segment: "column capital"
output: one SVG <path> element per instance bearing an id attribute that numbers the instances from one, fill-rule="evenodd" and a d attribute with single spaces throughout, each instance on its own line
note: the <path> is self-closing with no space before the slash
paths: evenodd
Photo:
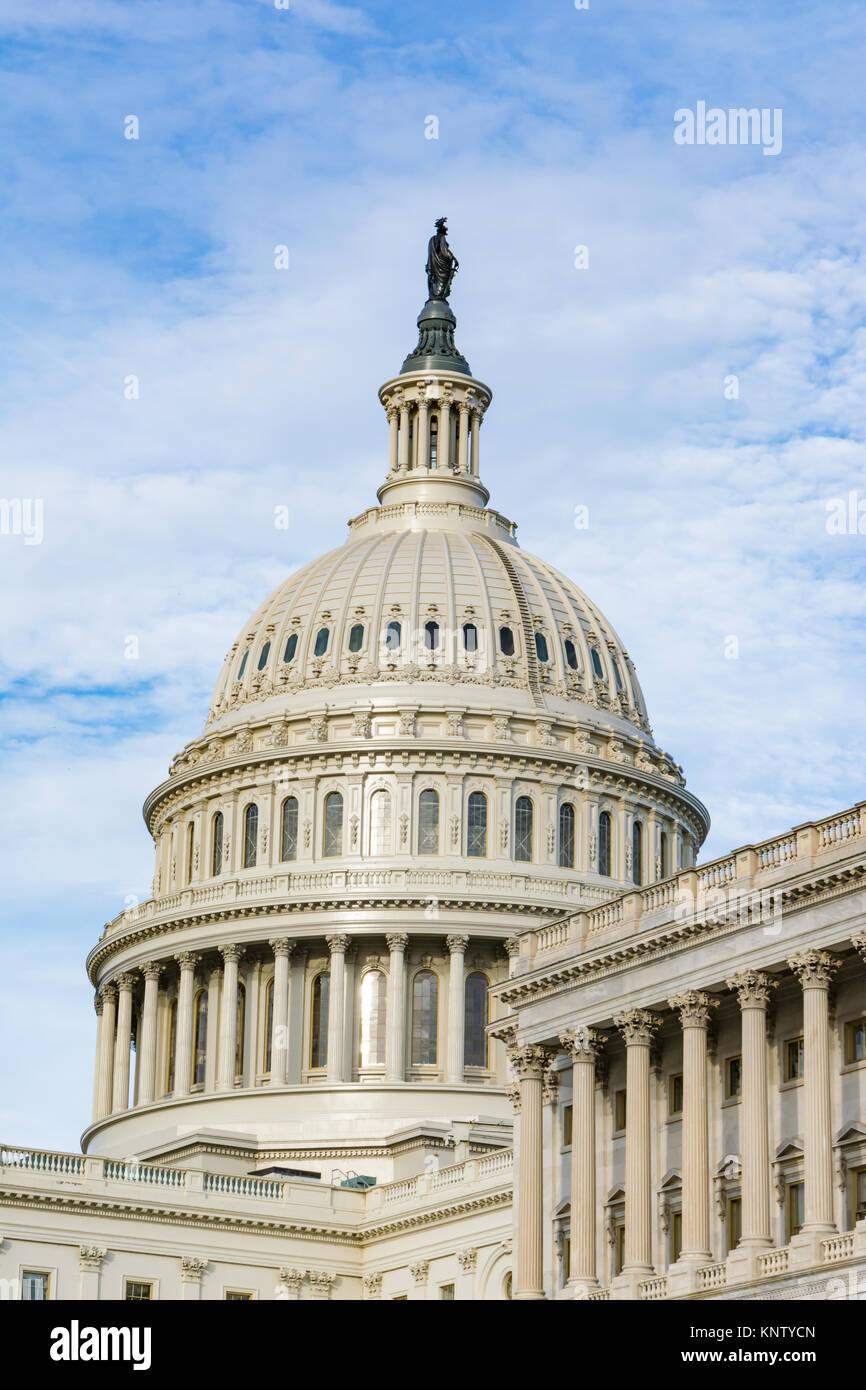
<path id="1" fill-rule="evenodd" d="M 116 1000 L 117 992 L 117 986 L 113 983 L 108 983 L 100 987 L 98 993 L 104 1002 L 110 1002 Z"/>
<path id="2" fill-rule="evenodd" d="M 230 962 L 238 962 L 244 954 L 244 947 L 237 944 L 218 945 L 218 950 L 226 964 Z"/>
<path id="3" fill-rule="evenodd" d="M 351 939 L 347 934 L 339 934 L 326 935 L 326 939 L 332 955 L 339 953 L 344 954 L 349 948 L 351 944 Z"/>
<path id="4" fill-rule="evenodd" d="M 520 953 L 520 942 L 518 937 L 508 937 L 502 943 L 502 948 L 509 959 L 517 958 Z"/>
<path id="5" fill-rule="evenodd" d="M 420 1260 L 410 1265 L 410 1272 L 416 1285 L 420 1286 L 426 1284 L 429 1272 L 429 1260 Z"/>
<path id="6" fill-rule="evenodd" d="M 84 1244 L 79 1247 L 79 1270 L 83 1272 L 98 1271 L 107 1253 L 106 1248 L 98 1247 L 94 1245 Z"/>
<path id="7" fill-rule="evenodd" d="M 330 1297 L 330 1291 L 337 1278 L 336 1272 L 307 1270 L 307 1274 L 310 1284 L 313 1297 L 326 1298 Z"/>
<path id="8" fill-rule="evenodd" d="M 662 1021 L 660 1017 L 645 1009 L 633 1009 L 616 1014 L 613 1019 L 614 1025 L 624 1038 L 627 1046 L 648 1046 L 652 1043 L 655 1033 Z"/>
<path id="9" fill-rule="evenodd" d="M 202 957 L 193 952 L 186 951 L 175 954 L 174 958 L 180 968 L 181 972 L 193 972 Z"/>
<path id="10" fill-rule="evenodd" d="M 543 1045 L 524 1045 L 517 1047 L 510 1047 L 507 1053 L 509 1061 L 515 1073 L 520 1080 L 532 1079 L 543 1080 L 544 1075 L 552 1063 L 555 1054 L 551 1049 Z"/>
<path id="11" fill-rule="evenodd" d="M 854 947 L 859 953 L 866 964 L 866 932 L 861 932 L 851 936 L 851 942 Z"/>
<path id="12" fill-rule="evenodd" d="M 564 1031 L 558 1036 L 564 1050 L 573 1062 L 590 1062 L 594 1064 L 597 1057 L 603 1048 L 605 1040 L 604 1035 L 598 1030 L 585 1026 L 575 1028 Z"/>
<path id="13" fill-rule="evenodd" d="M 787 963 L 789 967 L 797 976 L 802 988 L 815 988 L 828 989 L 833 975 L 840 965 L 839 959 L 827 951 L 810 948 L 794 955 L 788 959 Z"/>
<path id="14" fill-rule="evenodd" d="M 287 1292 L 292 1292 L 297 1296 L 302 1282 L 305 1276 L 305 1271 L 290 1267 L 281 1267 L 279 1271 L 279 1281 L 286 1288 Z"/>
<path id="15" fill-rule="evenodd" d="M 765 972 L 752 969 L 746 969 L 726 979 L 727 987 L 737 993 L 739 1002 L 741 1008 L 755 1008 L 766 1009 L 771 999 L 771 991 L 778 987 L 778 982 Z"/>
<path id="16" fill-rule="evenodd" d="M 468 935 L 455 934 L 446 936 L 446 943 L 448 951 L 452 955 L 464 953 L 468 946 L 470 939 Z"/>
<path id="17" fill-rule="evenodd" d="M 718 1007 L 719 1001 L 703 991 L 692 989 L 688 989 L 669 997 L 668 1004 L 671 1009 L 679 1013 L 682 1026 L 707 1028 L 711 1017 L 711 1010 Z"/>
<path id="18" fill-rule="evenodd" d="M 200 1282 L 203 1274 L 209 1263 L 208 1258 L 201 1256 L 182 1256 L 180 1261 L 181 1269 L 181 1281 L 186 1282 Z"/>
<path id="19" fill-rule="evenodd" d="M 98 1016 L 102 1016 L 105 1001 L 101 990 L 97 990 L 94 995 L 94 1007 Z"/>
<path id="20" fill-rule="evenodd" d="M 409 939 L 408 933 L 390 933 L 386 935 L 386 942 L 390 952 L 405 951 L 408 945 Z"/>
<path id="21" fill-rule="evenodd" d="M 282 937 L 270 939 L 268 943 L 275 957 L 289 957 L 295 949 L 296 943 L 288 938 Z"/>
<path id="22" fill-rule="evenodd" d="M 510 1103 L 516 1115 L 520 1115 L 521 1105 L 521 1092 L 519 1083 L 515 1082 L 509 1084 L 504 1088 L 506 1097 Z"/>
<path id="23" fill-rule="evenodd" d="M 119 991 L 131 991 L 135 983 L 136 979 L 135 973 L 131 972 L 123 972 L 113 978 Z"/>
<path id="24" fill-rule="evenodd" d="M 141 973 L 145 980 L 158 980 L 164 969 L 163 963 L 154 961 L 148 961 L 140 967 Z"/>
<path id="25" fill-rule="evenodd" d="M 476 1268 L 478 1250 L 474 1247 L 468 1247 L 457 1251 L 457 1259 L 464 1273 L 470 1272 Z"/>

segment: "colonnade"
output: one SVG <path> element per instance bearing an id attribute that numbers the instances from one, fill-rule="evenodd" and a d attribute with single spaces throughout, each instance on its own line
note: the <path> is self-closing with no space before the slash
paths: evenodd
<path id="1" fill-rule="evenodd" d="M 433 466 L 437 469 L 475 477 L 479 476 L 479 432 L 483 409 L 479 402 L 467 399 L 453 401 L 450 395 L 444 394 L 437 398 L 420 397 L 417 401 L 393 402 L 386 407 L 389 424 L 389 473 L 398 475 L 416 469 L 428 469 Z M 436 421 L 437 455 L 434 466 L 430 455 L 431 422 Z M 456 458 L 452 458 L 455 422 L 456 426 Z M 413 426 L 410 449 L 410 419 Z"/>

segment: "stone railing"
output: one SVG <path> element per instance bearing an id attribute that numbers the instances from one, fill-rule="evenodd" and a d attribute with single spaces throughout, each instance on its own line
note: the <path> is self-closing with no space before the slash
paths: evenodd
<path id="1" fill-rule="evenodd" d="M 854 1254 L 855 1247 L 854 1240 L 854 1233 L 850 1232 L 828 1238 L 822 1241 L 822 1254 L 824 1263 L 830 1263 L 849 1258 Z"/>
<path id="2" fill-rule="evenodd" d="M 510 1178 L 513 1164 L 513 1149 L 504 1149 L 460 1163 L 432 1170 L 431 1172 L 368 1189 L 368 1210 L 424 1199 L 441 1192 L 468 1186 L 490 1179 L 496 1179 L 503 1183 Z"/>
<path id="3" fill-rule="evenodd" d="M 721 858 L 680 872 L 658 883 L 619 894 L 601 905 L 582 907 L 561 920 L 546 924 L 530 932 L 531 949 L 521 951 L 521 971 L 545 964 L 543 958 L 636 934 L 651 928 L 701 919 L 709 923 L 739 922 L 748 925 L 777 921 L 783 884 L 795 874 L 820 871 L 866 851 L 866 802 L 824 820 L 805 823 L 782 835 L 755 845 L 747 845 Z"/>
<path id="4" fill-rule="evenodd" d="M 10 1167 L 60 1176 L 80 1176 L 84 1171 L 85 1159 L 83 1155 L 0 1146 L 0 1167 Z"/>
<path id="5" fill-rule="evenodd" d="M 770 1277 L 786 1273 L 789 1266 L 789 1250 L 786 1246 L 778 1249 L 772 1250 L 758 1256 L 757 1262 L 759 1274 L 764 1277 Z"/>
<path id="6" fill-rule="evenodd" d="M 702 1290 L 711 1289 L 722 1287 L 726 1284 L 726 1267 L 725 1262 L 700 1266 L 697 1272 L 698 1278 L 698 1288 Z"/>
<path id="7" fill-rule="evenodd" d="M 638 1295 L 641 1300 L 657 1300 L 666 1298 L 667 1294 L 668 1282 L 667 1276 L 660 1276 L 640 1282 L 638 1286 Z"/>

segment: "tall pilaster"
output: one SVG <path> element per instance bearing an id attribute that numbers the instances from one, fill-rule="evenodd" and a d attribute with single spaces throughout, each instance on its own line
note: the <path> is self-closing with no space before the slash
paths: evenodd
<path id="1" fill-rule="evenodd" d="M 100 1057 L 98 1069 L 98 1091 L 96 1109 L 96 1118 L 105 1118 L 112 1110 L 113 1074 L 116 1022 L 117 988 L 113 983 L 102 987 L 100 993 L 103 1003 L 102 1028 L 100 1042 Z"/>
<path id="2" fill-rule="evenodd" d="M 224 961 L 220 1029 L 220 1058 L 217 1082 L 217 1090 L 233 1090 L 235 1085 L 238 1036 L 238 965 L 244 949 L 235 943 L 218 947 Z"/>
<path id="3" fill-rule="evenodd" d="M 766 1031 L 767 1009 L 776 982 L 764 972 L 748 969 L 726 980 L 728 987 L 736 991 L 742 1013 L 741 1116 L 742 1204 L 741 1220 L 742 1230 L 740 1245 L 744 1247 L 765 1247 L 771 1245 L 769 1185 L 769 1145 L 767 1091 L 767 1054 Z"/>
<path id="4" fill-rule="evenodd" d="M 464 965 L 466 949 L 469 943 L 469 936 L 456 934 L 447 936 L 446 943 L 450 956 L 449 979 L 449 1001 L 446 1080 L 451 1083 L 461 1083 L 464 1079 L 465 982 Z"/>
<path id="5" fill-rule="evenodd" d="M 163 967 L 160 963 L 151 961 L 142 966 L 142 974 L 145 980 L 141 1036 L 139 1041 L 140 1075 L 138 1103 L 143 1105 L 152 1103 L 155 1097 L 156 1077 L 157 1023 L 158 1010 L 159 980 Z"/>
<path id="6" fill-rule="evenodd" d="M 661 1021 L 659 1017 L 644 1009 L 633 1009 L 614 1016 L 613 1023 L 625 1040 L 627 1063 L 626 1092 L 625 1230 L 625 1256 L 623 1275 L 644 1275 L 652 1272 L 651 1132 L 650 1125 L 650 1050 L 654 1035 Z"/>
<path id="7" fill-rule="evenodd" d="M 345 987 L 346 953 L 350 944 L 350 938 L 343 934 L 333 934 L 326 937 L 330 950 L 330 969 L 328 1037 L 327 1079 L 332 1082 L 343 1082 L 345 1078 Z"/>
<path id="8" fill-rule="evenodd" d="M 833 1171 L 829 1029 L 829 994 L 831 979 L 839 964 L 839 960 L 824 950 L 808 949 L 791 957 L 787 963 L 799 980 L 803 993 L 804 1039 L 804 1169 L 805 1173 L 803 1234 L 829 1233 L 835 1230 L 833 1203 Z"/>
<path id="9" fill-rule="evenodd" d="M 286 938 L 276 938 L 268 942 L 274 953 L 275 963 L 271 1046 L 270 1085 L 275 1086 L 286 1085 L 288 1078 L 288 1010 L 289 988 L 289 960 L 294 944 Z"/>
<path id="10" fill-rule="evenodd" d="M 542 1086 L 544 1077 L 553 1059 L 552 1051 L 545 1046 L 526 1045 L 509 1049 L 508 1056 L 519 1085 L 519 1142 L 520 1152 L 518 1209 L 517 1274 L 514 1298 L 521 1300 L 539 1300 L 545 1297 L 543 1285 L 543 1164 L 542 1141 Z"/>
<path id="11" fill-rule="evenodd" d="M 194 975 L 200 957 L 192 952 L 182 952 L 174 956 L 180 971 L 176 1026 L 173 1095 L 177 1097 L 189 1095 L 191 1087 L 193 1032 Z"/>
<path id="12" fill-rule="evenodd" d="M 577 1291 L 597 1286 L 596 1223 L 596 1157 L 595 1080 L 596 1060 L 604 1044 L 603 1035 L 592 1028 L 581 1027 L 561 1033 L 560 1039 L 572 1063 L 572 1140 L 570 1202 L 571 1219 L 569 1284 Z"/>
<path id="13" fill-rule="evenodd" d="M 408 933 L 392 933 L 385 936 L 390 955 L 389 966 L 386 1029 L 386 1076 L 388 1081 L 401 1082 L 405 1081 L 405 1030 L 406 971 L 405 954 L 409 940 Z"/>
<path id="14" fill-rule="evenodd" d="M 97 991 L 94 997 L 94 1006 L 97 1017 L 97 1032 L 94 1062 L 94 1081 L 92 1101 L 92 1121 L 100 1118 L 99 1104 L 100 1100 L 100 1084 L 103 1048 L 104 1029 L 103 1025 L 104 999 L 100 991 Z"/>
<path id="15" fill-rule="evenodd" d="M 708 1142 L 707 1085 L 707 1033 L 711 1010 L 719 1003 L 704 992 L 689 989 L 668 999 L 669 1006 L 679 1014 L 683 1030 L 683 1099 L 682 1146 L 683 1237 L 680 1259 L 696 1263 L 707 1262 L 711 1259 L 710 1234 L 710 1186 Z"/>
<path id="16" fill-rule="evenodd" d="M 130 1054 L 132 1011 L 132 990 L 135 978 L 132 973 L 123 973 L 115 978 L 118 989 L 118 1004 L 112 1099 L 112 1112 L 127 1110 L 129 1104 Z"/>

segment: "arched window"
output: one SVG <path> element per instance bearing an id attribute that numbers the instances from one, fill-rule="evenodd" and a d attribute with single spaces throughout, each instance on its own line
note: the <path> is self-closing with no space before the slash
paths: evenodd
<path id="1" fill-rule="evenodd" d="M 274 993 L 275 981 L 272 976 L 267 985 L 265 996 L 265 1047 L 264 1068 L 265 1072 L 270 1073 L 272 1066 L 273 1040 L 274 1005 Z"/>
<path id="2" fill-rule="evenodd" d="M 574 642 L 570 639 L 566 639 L 564 645 L 567 664 L 569 668 L 574 670 L 578 669 L 578 661 L 577 654 Z"/>
<path id="3" fill-rule="evenodd" d="M 178 1001 L 176 997 L 171 1001 L 169 1008 L 166 1086 L 166 1092 L 173 1092 L 175 1081 L 175 1067 L 177 1024 L 177 1015 Z"/>
<path id="4" fill-rule="evenodd" d="M 369 854 L 374 857 L 391 853 L 392 849 L 391 795 L 387 790 L 377 790 L 371 796 L 370 805 Z"/>
<path id="5" fill-rule="evenodd" d="M 187 884 L 191 883 L 193 877 L 195 845 L 195 827 L 194 822 L 190 822 L 187 831 L 186 872 L 186 880 Z"/>
<path id="6" fill-rule="evenodd" d="M 612 664 L 614 673 L 616 688 L 618 692 L 622 692 L 624 688 L 619 666 L 618 661 L 614 658 L 612 658 Z"/>
<path id="7" fill-rule="evenodd" d="M 386 992 L 386 979 L 382 971 L 369 970 L 362 976 L 360 994 L 360 1063 L 362 1067 L 384 1065 L 385 1059 Z"/>
<path id="8" fill-rule="evenodd" d="M 438 465 L 438 420 L 434 414 L 430 420 L 429 433 L 429 468 L 436 469 Z"/>
<path id="9" fill-rule="evenodd" d="M 533 855 L 533 805 L 530 797 L 522 796 L 517 799 L 515 810 L 514 850 L 514 859 L 523 862 L 531 862 Z"/>
<path id="10" fill-rule="evenodd" d="M 598 853 L 598 867 L 600 875 L 611 876 L 611 820 L 608 812 L 602 811 L 599 816 Z"/>
<path id="11" fill-rule="evenodd" d="M 203 988 L 197 992 L 194 1002 L 194 1020 L 192 1070 L 191 1081 L 193 1085 L 204 1085 L 207 1054 L 207 1019 L 208 991 Z"/>
<path id="12" fill-rule="evenodd" d="M 293 660 L 296 651 L 298 640 L 298 633 L 291 633 L 288 637 L 284 651 L 283 662 L 287 664 Z"/>
<path id="13" fill-rule="evenodd" d="M 604 679 L 604 672 L 600 655 L 596 647 L 592 646 L 590 652 L 593 669 L 596 676 L 600 679 Z"/>
<path id="14" fill-rule="evenodd" d="M 668 836 L 666 832 L 661 832 L 660 839 L 660 878 L 664 879 L 668 876 L 670 871 L 669 866 Z"/>
<path id="15" fill-rule="evenodd" d="M 249 648 L 243 653 L 238 670 L 237 679 L 239 680 L 243 677 L 245 670 L 249 654 Z"/>
<path id="16" fill-rule="evenodd" d="M 499 631 L 500 650 L 503 655 L 508 657 L 513 656 L 515 650 L 513 633 L 510 627 L 502 626 Z"/>
<path id="17" fill-rule="evenodd" d="M 264 669 L 268 661 L 271 645 L 269 640 L 265 642 L 260 654 L 257 665 L 257 669 L 260 671 Z"/>
<path id="18" fill-rule="evenodd" d="M 559 817 L 559 850 L 558 861 L 560 867 L 573 868 L 575 859 L 575 815 L 574 806 L 570 803 L 563 803 L 560 808 Z"/>
<path id="19" fill-rule="evenodd" d="M 639 821 L 635 820 L 632 825 L 632 879 L 635 884 L 640 886 L 643 880 L 642 865 L 642 852 L 643 842 L 642 827 Z"/>
<path id="20" fill-rule="evenodd" d="M 432 971 L 424 970 L 415 975 L 413 983 L 411 1062 L 413 1066 L 422 1065 L 436 1065 L 438 1046 L 438 977 Z"/>
<path id="21" fill-rule="evenodd" d="M 245 986 L 242 982 L 238 984 L 237 1009 L 237 1029 L 235 1059 L 235 1077 L 240 1078 L 243 1073 L 244 1056 L 245 1006 Z"/>
<path id="22" fill-rule="evenodd" d="M 343 798 L 339 792 L 331 792 L 325 797 L 324 814 L 323 854 L 326 858 L 342 855 L 343 835 Z"/>
<path id="23" fill-rule="evenodd" d="M 244 816 L 243 868 L 255 867 L 257 860 L 258 814 L 257 806 L 253 802 L 247 806 Z"/>
<path id="24" fill-rule="evenodd" d="M 216 876 L 221 873 L 223 864 L 223 830 L 224 822 L 222 812 L 218 812 L 213 816 L 212 825 L 212 842 L 211 865 L 212 876 Z"/>
<path id="25" fill-rule="evenodd" d="M 426 623 L 424 630 L 425 633 L 424 644 L 427 650 L 437 650 L 439 643 L 439 624 L 431 620 Z"/>
<path id="26" fill-rule="evenodd" d="M 463 624 L 463 644 L 464 650 L 470 653 L 474 653 L 477 649 L 477 629 L 475 624 L 469 623 Z"/>
<path id="27" fill-rule="evenodd" d="M 419 802 L 418 854 L 439 854 L 439 794 L 434 790 L 428 789 L 421 792 Z"/>
<path id="28" fill-rule="evenodd" d="M 467 856 L 472 857 L 487 857 L 487 798 L 484 793 L 476 791 L 470 794 L 468 799 L 467 818 Z"/>
<path id="29" fill-rule="evenodd" d="M 385 639 L 385 646 L 388 651 L 399 651 L 401 644 L 401 625 L 399 621 L 392 621 L 387 624 Z"/>
<path id="30" fill-rule="evenodd" d="M 535 635 L 535 645 L 537 658 L 541 662 L 547 662 L 549 658 L 548 653 L 548 648 L 545 634 L 540 631 L 536 630 Z"/>
<path id="31" fill-rule="evenodd" d="M 329 628 L 323 627 L 318 632 L 315 640 L 314 657 L 320 657 L 324 656 L 327 650 L 329 638 Z"/>
<path id="32" fill-rule="evenodd" d="M 311 1068 L 324 1068 L 327 1064 L 327 1054 L 330 976 L 327 972 L 318 975 L 314 980 L 312 989 L 310 1063 Z"/>
<path id="33" fill-rule="evenodd" d="M 486 1031 L 488 1019 L 488 997 L 489 981 L 483 973 L 475 972 L 467 977 L 465 984 L 464 1060 L 467 1067 L 488 1067 L 488 1041 Z"/>
<path id="34" fill-rule="evenodd" d="M 362 624 L 354 624 L 350 631 L 348 648 L 350 653 L 354 654 L 359 652 L 363 644 L 364 634 L 364 628 Z"/>
<path id="35" fill-rule="evenodd" d="M 503 1285 L 503 1295 L 506 1300 L 511 1300 L 513 1296 L 513 1277 L 512 1272 L 509 1271 L 505 1277 Z"/>
<path id="36" fill-rule="evenodd" d="M 298 845 L 298 801 L 296 797 L 290 796 L 283 801 L 281 812 L 281 861 L 296 861 Z"/>

